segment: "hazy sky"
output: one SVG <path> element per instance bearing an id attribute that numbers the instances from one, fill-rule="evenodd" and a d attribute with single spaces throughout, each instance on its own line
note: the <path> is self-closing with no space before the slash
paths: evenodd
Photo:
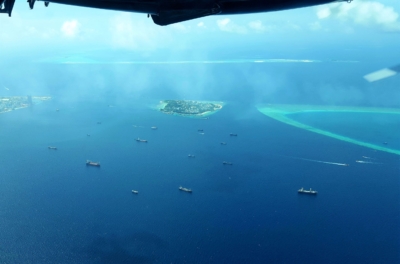
<path id="1" fill-rule="evenodd" d="M 27 52 L 41 54 L 48 56 L 56 54 L 68 55 L 96 50 L 103 52 L 125 51 L 144 59 L 159 54 L 167 54 L 171 57 L 186 54 L 190 59 L 206 57 L 212 57 L 219 52 L 224 53 L 226 57 L 234 58 L 246 56 L 255 57 L 265 55 L 264 51 L 276 52 L 276 57 L 289 57 L 301 50 L 331 52 L 360 48 L 393 50 L 400 45 L 400 0 L 388 0 L 372 1 L 356 0 L 349 4 L 345 2 L 285 11 L 244 15 L 220 16 L 207 17 L 162 27 L 156 25 L 145 14 L 129 13 L 53 4 L 46 8 L 42 2 L 36 2 L 34 10 L 30 10 L 26 1 L 17 1 L 11 18 L 5 15 L 0 15 L 0 58 L 10 55 L 14 57 Z"/>
<path id="2" fill-rule="evenodd" d="M 163 98 L 232 100 L 236 99 L 252 103 L 303 103 L 400 107 L 399 75 L 380 82 L 370 84 L 361 77 L 367 73 L 400 63 L 400 0 L 365 1 L 361 0 L 278 12 L 241 15 L 207 17 L 163 27 L 155 25 L 145 14 L 119 12 L 53 4 L 46 8 L 42 2 L 37 2 L 33 11 L 25 1 L 17 0 L 12 17 L 0 14 L 0 60 L 1 84 L 0 96 L 28 94 L 50 95 L 67 100 L 112 97 L 118 102 L 126 99 L 156 96 Z M 253 63 L 263 59 L 314 60 L 318 63 Z M 252 63 L 212 64 L 191 62 L 204 60 L 211 61 L 219 60 L 248 61 Z M 127 62 L 153 62 L 192 61 L 188 64 L 121 64 Z M 104 62 L 99 64 L 64 64 L 67 62 Z"/>

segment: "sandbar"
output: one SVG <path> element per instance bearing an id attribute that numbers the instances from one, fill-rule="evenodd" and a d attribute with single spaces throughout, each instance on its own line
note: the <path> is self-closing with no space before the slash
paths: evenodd
<path id="1" fill-rule="evenodd" d="M 263 114 L 281 122 L 303 129 L 316 133 L 334 138 L 340 140 L 351 143 L 377 150 L 399 155 L 400 155 L 400 150 L 396 150 L 362 141 L 337 134 L 310 126 L 292 119 L 289 115 L 297 113 L 318 112 L 338 112 L 361 113 L 371 113 L 394 114 L 400 115 L 400 109 L 394 108 L 380 108 L 358 107 L 330 106 L 292 105 L 273 105 L 270 104 L 266 105 L 259 105 L 255 107 Z"/>

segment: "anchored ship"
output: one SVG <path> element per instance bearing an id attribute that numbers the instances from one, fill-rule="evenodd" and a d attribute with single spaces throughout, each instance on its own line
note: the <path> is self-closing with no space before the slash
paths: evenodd
<path id="1" fill-rule="evenodd" d="M 57 147 L 51 146 L 49 146 L 48 149 L 57 150 Z"/>
<path id="2" fill-rule="evenodd" d="M 148 141 L 143 139 L 137 138 L 136 141 L 138 142 L 142 142 L 147 143 Z"/>
<path id="3" fill-rule="evenodd" d="M 233 165 L 233 163 L 225 161 L 223 161 L 223 164 L 226 165 Z"/>
<path id="4" fill-rule="evenodd" d="M 88 160 L 86 162 L 87 167 L 88 166 L 93 166 L 100 167 L 100 162 L 95 162 Z"/>
<path id="5" fill-rule="evenodd" d="M 311 194 L 312 194 L 316 195 L 318 192 L 314 190 L 313 190 L 310 188 L 309 190 L 305 190 L 302 186 L 302 188 L 298 190 L 298 193 Z"/>
<path id="6" fill-rule="evenodd" d="M 192 190 L 187 188 L 185 188 L 181 186 L 180 185 L 179 190 L 190 193 L 192 193 Z"/>
<path id="7" fill-rule="evenodd" d="M 137 194 L 140 193 L 136 190 L 132 190 L 132 191 L 133 194 Z"/>

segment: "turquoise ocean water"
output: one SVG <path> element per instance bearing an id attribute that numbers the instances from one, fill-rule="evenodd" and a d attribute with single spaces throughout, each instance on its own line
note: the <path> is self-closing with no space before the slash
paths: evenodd
<path id="1" fill-rule="evenodd" d="M 345 113 L 341 112 L 314 112 L 312 113 L 302 113 L 289 115 L 289 117 L 297 121 L 311 126 L 317 128 L 364 142 L 373 144 L 379 146 L 384 146 L 396 150 L 400 150 L 400 139 L 399 135 L 400 127 L 400 114 L 366 113 L 353 113 L 349 112 Z"/>

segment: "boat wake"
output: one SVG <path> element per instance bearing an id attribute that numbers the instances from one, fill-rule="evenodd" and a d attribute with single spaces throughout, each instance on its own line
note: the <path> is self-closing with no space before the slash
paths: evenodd
<path id="1" fill-rule="evenodd" d="M 349 166 L 349 164 L 343 163 L 331 162 L 327 161 L 317 160 L 302 158 L 290 156 L 284 156 L 286 157 L 295 159 L 300 160 L 312 162 L 321 163 L 332 165 L 341 166 Z"/>
<path id="2" fill-rule="evenodd" d="M 375 158 L 364 156 L 361 157 L 365 159 L 376 160 L 376 158 Z"/>
<path id="3" fill-rule="evenodd" d="M 307 161 L 321 163 L 333 165 L 342 166 L 349 166 L 349 164 L 342 163 L 332 162 L 325 161 L 315 160 L 310 159 L 298 158 L 298 159 Z"/>
<path id="4" fill-rule="evenodd" d="M 371 164 L 380 165 L 384 163 L 372 162 L 370 161 L 356 160 L 357 163 L 366 164 Z"/>

